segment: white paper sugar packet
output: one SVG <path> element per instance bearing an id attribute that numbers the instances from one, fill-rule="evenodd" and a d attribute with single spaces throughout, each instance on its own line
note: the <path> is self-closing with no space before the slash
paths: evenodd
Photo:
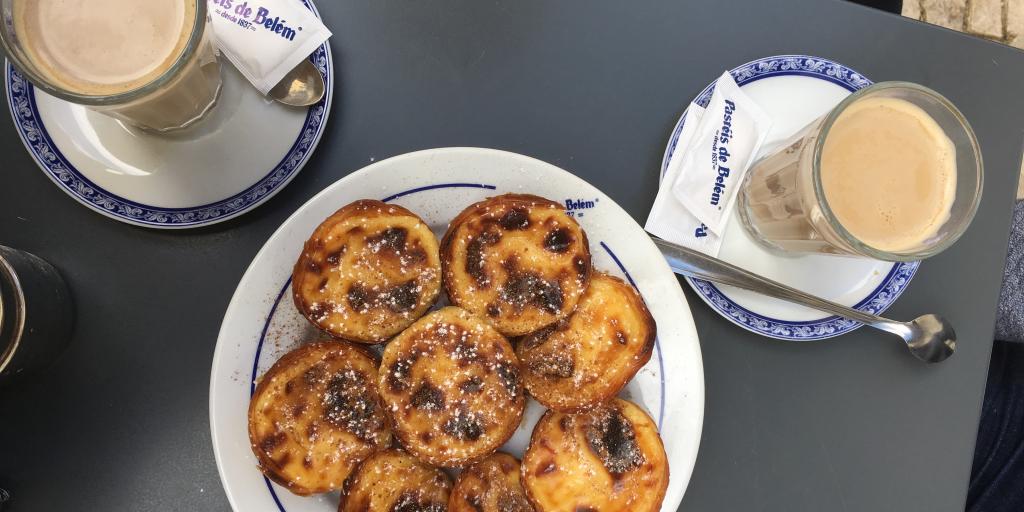
<path id="1" fill-rule="evenodd" d="M 659 190 L 645 225 L 645 230 L 656 236 L 712 256 L 717 256 L 722 242 L 721 237 L 711 231 L 680 203 L 673 193 L 671 185 L 676 181 L 680 171 L 683 158 L 706 110 L 695 103 L 691 103 L 686 111 L 683 128 L 677 141 L 675 150 L 671 156 L 659 186 Z"/>
<path id="2" fill-rule="evenodd" d="M 321 45 L 333 34 L 300 0 L 208 0 L 210 16 L 219 49 L 264 96 L 285 77 L 284 76 Z"/>
<path id="3" fill-rule="evenodd" d="M 736 194 L 745 174 L 768 134 L 771 124 L 769 116 L 738 87 L 728 71 L 717 80 L 710 102 L 681 158 L 680 169 L 674 182 L 662 184 L 670 186 L 676 199 L 712 232 L 721 236 L 732 212 Z"/>

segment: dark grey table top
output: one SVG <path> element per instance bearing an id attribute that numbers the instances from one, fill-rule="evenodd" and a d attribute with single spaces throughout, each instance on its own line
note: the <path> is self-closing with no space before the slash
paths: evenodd
<path id="1" fill-rule="evenodd" d="M 758 338 L 727 323 L 687 290 L 700 335 L 706 374 L 706 418 L 698 462 L 681 510 L 959 510 L 963 508 L 990 351 L 995 308 L 1024 133 L 1024 52 L 837 1 L 795 0 L 769 2 L 536 0 L 424 2 L 382 0 L 319 2 L 331 29 L 339 82 L 332 119 L 316 156 L 281 194 L 245 217 L 214 227 L 173 234 L 130 227 L 89 212 L 51 184 L 29 159 L 8 122 L 0 123 L 0 243 L 39 253 L 65 272 L 77 304 L 77 330 L 70 348 L 51 369 L 20 385 L 0 391 L 0 484 L 14 492 L 13 510 L 228 510 L 213 458 L 206 410 L 209 370 L 220 321 L 237 282 L 256 251 L 287 216 L 323 187 L 374 160 L 422 148 L 459 145 L 502 148 L 544 159 L 589 179 L 642 221 L 655 194 L 657 170 L 669 131 L 692 96 L 725 69 L 764 55 L 810 53 L 840 61 L 876 80 L 899 79 L 927 84 L 951 98 L 973 123 L 984 152 L 987 173 L 984 199 L 974 225 L 954 248 L 924 264 L 910 289 L 889 312 L 895 318 L 911 318 L 924 311 L 944 312 L 956 324 L 961 341 L 955 358 L 935 368 L 921 365 L 890 339 L 864 329 L 831 342 L 789 343 Z"/>

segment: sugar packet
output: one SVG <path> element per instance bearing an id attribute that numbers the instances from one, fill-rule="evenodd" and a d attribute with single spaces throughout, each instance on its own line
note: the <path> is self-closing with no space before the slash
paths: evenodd
<path id="1" fill-rule="evenodd" d="M 672 185 L 678 177 L 682 167 L 683 155 L 687 152 L 706 109 L 692 102 L 686 111 L 682 130 L 677 141 L 675 150 L 670 158 L 664 175 L 661 181 L 657 195 L 645 225 L 646 231 L 665 240 L 676 243 L 712 256 L 718 255 L 723 239 L 717 234 L 709 230 L 707 226 L 682 205 L 672 192 Z"/>
<path id="2" fill-rule="evenodd" d="M 327 40 L 333 34 L 300 0 L 208 0 L 213 29 L 219 49 L 264 96 L 294 68 Z"/>
<path id="3" fill-rule="evenodd" d="M 768 115 L 741 90 L 727 70 L 717 81 L 710 102 L 681 158 L 680 170 L 674 182 L 662 184 L 670 186 L 676 199 L 712 232 L 721 237 L 732 210 L 736 194 L 746 172 L 766 138 L 772 123 Z"/>

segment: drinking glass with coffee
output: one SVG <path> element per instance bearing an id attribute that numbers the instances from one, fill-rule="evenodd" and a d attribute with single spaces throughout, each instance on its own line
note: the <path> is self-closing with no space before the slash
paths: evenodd
<path id="1" fill-rule="evenodd" d="M 974 132 L 960 111 L 936 91 L 907 82 L 883 82 L 865 88 L 846 98 L 828 114 L 806 126 L 773 153 L 758 160 L 749 171 L 739 191 L 738 212 L 742 223 L 755 239 L 775 250 L 861 256 L 888 261 L 916 261 L 936 254 L 952 245 L 968 227 L 977 209 L 983 185 L 982 157 Z"/>
<path id="2" fill-rule="evenodd" d="M 221 85 L 220 68 L 209 31 L 206 0 L 1 0 L 4 24 L 0 31 L 0 41 L 7 56 L 24 76 L 40 89 L 63 100 L 83 105 L 141 128 L 161 132 L 187 127 L 205 116 L 215 105 Z"/>

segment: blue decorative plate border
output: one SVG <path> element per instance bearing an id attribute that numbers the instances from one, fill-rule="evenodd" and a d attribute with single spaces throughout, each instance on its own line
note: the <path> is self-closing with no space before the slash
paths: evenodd
<path id="1" fill-rule="evenodd" d="M 324 79 L 327 93 L 322 101 L 309 108 L 302 129 L 293 145 L 277 165 L 255 184 L 233 196 L 210 204 L 184 208 L 165 208 L 142 204 L 111 193 L 93 183 L 68 161 L 49 135 L 37 108 L 33 86 L 7 60 L 6 65 L 6 85 L 8 102 L 16 130 L 29 153 L 48 177 L 76 200 L 97 212 L 127 223 L 154 228 L 176 229 L 198 227 L 224 221 L 242 214 L 261 204 L 278 192 L 294 178 L 306 163 L 319 142 L 328 118 L 333 95 L 333 61 L 329 43 L 325 43 L 314 51 L 310 58 Z M 310 0 L 301 0 L 318 18 L 320 14 Z"/>
<path id="2" fill-rule="evenodd" d="M 833 316 L 811 321 L 788 321 L 771 318 L 746 309 L 732 301 L 712 282 L 686 277 L 687 281 L 699 296 L 710 306 L 731 322 L 752 332 L 777 339 L 804 341 L 819 340 L 834 337 L 861 327 L 861 323 Z M 871 80 L 848 67 L 824 58 L 802 55 L 780 55 L 753 60 L 729 71 L 739 87 L 761 79 L 779 76 L 805 76 L 830 82 L 852 92 L 872 84 Z M 874 314 L 879 314 L 885 311 L 904 291 L 919 267 L 920 262 L 903 262 L 894 264 L 877 288 L 853 307 Z M 661 175 L 665 173 L 670 158 L 675 150 L 686 119 L 685 111 L 673 130 L 663 157 Z M 705 108 L 709 103 L 716 83 L 712 82 L 692 101 Z"/>

